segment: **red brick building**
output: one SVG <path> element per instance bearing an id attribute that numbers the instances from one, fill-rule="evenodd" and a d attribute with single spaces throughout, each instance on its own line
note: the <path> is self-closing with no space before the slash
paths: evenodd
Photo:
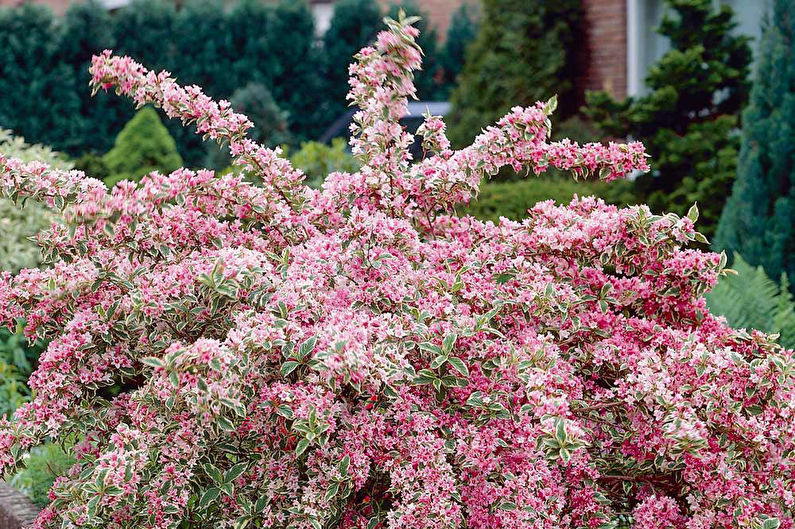
<path id="1" fill-rule="evenodd" d="M 580 92 L 595 89 L 604 89 L 619 97 L 641 93 L 644 89 L 643 80 L 649 67 L 667 50 L 667 41 L 655 33 L 654 29 L 662 18 L 665 8 L 665 0 L 582 0 L 584 15 L 583 35 L 580 41 L 581 76 L 575 81 Z M 716 5 L 728 4 L 735 10 L 738 22 L 738 32 L 758 37 L 760 33 L 760 22 L 770 0 L 713 0 Z M 445 35 L 453 12 L 465 1 L 474 4 L 480 0 L 418 0 L 418 3 L 427 14 L 431 24 L 436 27 L 441 39 Z M 325 31 L 332 16 L 334 0 L 309 0 L 320 32 Z M 70 2 L 80 0 L 31 0 L 35 3 L 48 4 L 58 12 L 64 11 Z M 127 5 L 130 0 L 100 0 L 111 10 Z M 26 0 L 0 0 L 0 7 L 19 4 Z M 383 5 L 388 5 L 391 0 L 379 0 Z"/>

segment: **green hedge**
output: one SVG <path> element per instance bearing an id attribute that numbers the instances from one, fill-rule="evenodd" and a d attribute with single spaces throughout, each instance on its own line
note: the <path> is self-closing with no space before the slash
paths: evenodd
<path id="1" fill-rule="evenodd" d="M 536 177 L 531 175 L 524 179 L 516 181 L 492 181 L 483 183 L 479 196 L 462 211 L 484 220 L 497 221 L 501 216 L 513 220 L 520 220 L 526 216 L 527 210 L 539 202 L 551 199 L 560 204 L 568 204 L 576 194 L 581 197 L 594 195 L 602 198 L 607 202 L 621 205 L 634 204 L 629 182 L 615 182 L 607 183 L 587 181 L 577 181 L 553 177 Z"/>
<path id="2" fill-rule="evenodd" d="M 87 153 L 105 153 L 112 147 L 113 139 L 134 114 L 134 105 L 122 98 L 100 92 L 92 102 L 88 88 L 90 57 L 106 49 L 129 55 L 150 68 L 168 70 L 183 84 L 198 84 L 212 98 L 229 100 L 236 91 L 252 83 L 268 87 L 277 106 L 289 116 L 289 133 L 293 145 L 316 138 L 346 110 L 347 67 L 356 51 L 372 41 L 384 14 L 374 0 L 342 0 L 325 45 L 318 45 L 314 20 L 307 0 L 280 0 L 272 3 L 259 0 L 186 0 L 177 3 L 160 0 L 135 0 L 112 14 L 97 0 L 72 4 L 63 17 L 56 17 L 48 8 L 28 3 L 18 7 L 0 7 L 0 125 L 35 142 L 48 144 L 77 158 Z M 434 30 L 427 27 L 421 38 L 426 53 L 424 69 L 417 76 L 420 98 L 443 97 L 450 89 L 440 70 L 443 61 Z M 165 123 L 187 165 L 200 166 L 205 162 L 207 148 L 194 130 L 171 119 Z M 415 0 L 406 0 L 404 7 L 410 12 L 419 12 Z M 465 36 L 457 35 L 459 49 Z M 328 45 L 344 34 L 338 45 Z"/>

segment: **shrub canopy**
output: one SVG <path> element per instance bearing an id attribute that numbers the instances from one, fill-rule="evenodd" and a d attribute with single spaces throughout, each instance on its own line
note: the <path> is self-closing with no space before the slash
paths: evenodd
<path id="1" fill-rule="evenodd" d="M 20 464 L 27 449 L 49 437 L 76 436 L 76 464 L 56 484 L 36 527 L 95 527 L 486 528 L 612 527 L 630 518 L 638 528 L 793 526 L 793 450 L 795 446 L 793 355 L 760 333 L 737 333 L 707 312 L 702 295 L 724 266 L 721 257 L 683 247 L 697 237 L 691 217 L 654 216 L 643 205 L 621 210 L 595 199 L 574 200 L 568 207 L 541 202 L 523 222 L 487 223 L 451 214 L 453 206 L 476 194 L 481 179 L 507 165 L 542 172 L 548 165 L 610 180 L 647 167 L 642 146 L 548 141 L 554 101 L 513 109 L 461 151 L 450 150 L 441 119 L 429 115 L 419 130 L 427 156 L 412 164 L 408 148 L 414 138 L 400 127 L 421 55 L 410 20 L 400 19 L 357 55 L 349 98 L 359 107 L 350 146 L 362 169 L 330 174 L 321 190 L 308 189 L 287 159 L 245 137 L 250 121 L 193 87 L 183 88 L 165 73 L 150 72 L 128 58 L 102 54 L 91 65 L 95 88 L 115 88 L 140 104 L 153 103 L 217 141 L 228 142 L 237 166 L 262 180 L 256 187 L 237 175 L 183 169 L 119 184 L 111 190 L 81 174 L 0 157 L 0 187 L 4 194 L 35 199 L 63 212 L 67 225 L 54 227 L 41 238 L 50 267 L 0 276 L 0 317 L 8 322 L 27 314 L 27 333 L 53 339 L 30 382 L 36 397 L 0 427 L 0 463 L 6 471 Z"/>

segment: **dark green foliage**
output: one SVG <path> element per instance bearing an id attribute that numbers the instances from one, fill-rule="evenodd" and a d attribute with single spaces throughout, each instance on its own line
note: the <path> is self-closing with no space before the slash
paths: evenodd
<path id="1" fill-rule="evenodd" d="M 725 5 L 716 11 L 713 0 L 666 0 L 673 13 L 667 13 L 658 31 L 670 39 L 671 48 L 651 70 L 646 79 L 650 92 L 646 95 L 620 102 L 603 92 L 589 93 L 587 99 L 589 107 L 584 110 L 606 134 L 623 137 L 630 136 L 643 142 L 651 156 L 652 171 L 638 178 L 636 185 L 638 200 L 649 204 L 655 212 L 672 211 L 683 215 L 694 202 L 698 202 L 702 214 L 699 229 L 709 236 L 713 233 L 735 175 L 738 140 L 734 131 L 738 125 L 738 115 L 746 101 L 748 90 L 747 76 L 751 55 L 747 37 L 731 35 L 735 23 L 731 9 Z"/>
<path id="2" fill-rule="evenodd" d="M 238 88 L 235 76 L 229 74 L 229 63 L 233 55 L 231 31 L 223 0 L 188 0 L 176 14 L 173 25 L 173 32 L 170 38 L 177 54 L 169 61 L 173 63 L 170 68 L 183 84 L 195 84 L 204 88 L 207 94 L 215 98 L 227 98 Z"/>
<path id="3" fill-rule="evenodd" d="M 254 128 L 249 130 L 251 138 L 268 146 L 273 147 L 290 142 L 291 140 L 288 128 L 288 114 L 281 109 L 268 88 L 261 84 L 251 83 L 235 91 L 230 101 L 233 107 L 238 111 L 246 115 L 254 124 Z"/>
<path id="4" fill-rule="evenodd" d="M 110 176 L 110 172 L 102 156 L 92 153 L 87 153 L 74 161 L 74 168 L 84 172 L 87 176 L 101 180 L 104 180 Z"/>
<path id="5" fill-rule="evenodd" d="M 18 8 L 0 8 L 0 126 L 10 129 L 34 142 L 45 143 L 60 147 L 64 141 L 64 137 L 74 131 L 74 116 L 79 114 L 80 103 L 77 95 L 72 89 L 75 83 L 72 70 L 57 60 L 61 31 L 51 11 L 44 7 L 26 3 Z"/>
<path id="6" fill-rule="evenodd" d="M 256 83 L 251 83 L 234 92 L 230 102 L 235 110 L 244 114 L 251 120 L 254 126 L 249 132 L 249 136 L 254 140 L 270 147 L 274 147 L 291 143 L 292 138 L 288 128 L 288 114 L 280 108 L 273 96 L 266 86 Z M 226 148 L 209 142 L 208 166 L 219 169 L 230 164 L 231 159 Z"/>
<path id="7" fill-rule="evenodd" d="M 465 2 L 453 13 L 440 59 L 443 75 L 444 90 L 449 91 L 455 85 L 458 77 L 464 67 L 466 50 L 477 34 L 478 24 L 476 17 L 476 8 Z M 445 98 L 449 97 L 449 93 L 445 93 Z"/>
<path id="8" fill-rule="evenodd" d="M 102 158 L 111 174 L 105 181 L 110 186 L 123 179 L 137 180 L 143 175 L 156 170 L 166 174 L 182 166 L 182 160 L 177 150 L 175 142 L 162 123 L 156 111 L 150 107 L 144 107 L 138 111 L 134 117 L 122 130 L 117 137 L 113 148 Z"/>
<path id="9" fill-rule="evenodd" d="M 789 291 L 789 282 L 786 274 L 782 274 L 779 285 L 769 278 L 761 266 L 755 267 L 747 263 L 739 254 L 735 254 L 733 268 L 738 274 L 722 277 L 714 289 L 706 295 L 707 303 L 712 313 L 725 316 L 729 324 L 735 328 L 756 329 L 771 334 L 775 333 L 780 334 L 779 343 L 783 346 L 789 348 L 795 347 L 795 307 L 792 296 Z"/>
<path id="10" fill-rule="evenodd" d="M 347 103 L 345 99 L 348 89 L 348 69 L 353 57 L 360 49 L 373 41 L 382 26 L 382 12 L 376 0 L 337 0 L 334 5 L 334 11 L 329 28 L 323 38 L 325 91 L 329 104 L 326 122 L 327 125 L 347 110 Z"/>
<path id="11" fill-rule="evenodd" d="M 54 59 L 70 69 L 72 84 L 62 87 L 79 100 L 79 110 L 72 117 L 70 130 L 61 131 L 57 145 L 68 152 L 75 153 L 87 150 L 107 151 L 111 146 L 113 138 L 123 124 L 132 114 L 131 105 L 112 94 L 100 93 L 93 98 L 87 88 L 91 77 L 88 71 L 92 56 L 106 49 L 115 48 L 112 20 L 108 10 L 96 0 L 85 2 L 71 4 L 61 22 L 61 31 L 56 58 Z"/>
<path id="12" fill-rule="evenodd" d="M 435 29 L 428 24 L 429 18 L 416 0 L 404 0 L 399 3 L 391 3 L 388 12 L 388 16 L 397 20 L 401 8 L 408 16 L 417 16 L 421 19 L 414 25 L 420 32 L 416 41 L 423 51 L 422 71 L 414 73 L 418 99 L 428 101 L 445 99 L 447 91 L 444 85 L 439 55 L 438 35 Z"/>
<path id="13" fill-rule="evenodd" d="M 223 0 L 188 0 L 178 3 L 159 0 L 136 0 L 111 15 L 97 0 L 74 2 L 63 19 L 56 19 L 47 8 L 31 5 L 0 10 L 0 124 L 36 142 L 45 142 L 76 156 L 86 152 L 105 152 L 112 146 L 112 140 L 134 113 L 133 104 L 112 94 L 98 94 L 96 100 L 90 101 L 87 70 L 91 56 L 107 48 L 132 57 L 152 69 L 170 71 L 182 84 L 198 84 L 215 99 L 229 99 L 236 90 L 252 82 L 265 84 L 291 117 L 291 132 L 298 139 L 314 136 L 323 131 L 328 97 L 323 88 L 323 66 L 320 48 L 315 44 L 314 21 L 306 1 L 282 0 L 276 3 L 253 0 L 242 0 L 230 6 Z M 191 127 L 186 129 L 176 121 L 165 122 L 175 140 L 182 156 L 190 165 L 200 165 L 205 159 L 207 148 Z"/>
<path id="14" fill-rule="evenodd" d="M 321 125 L 325 98 L 319 73 L 322 67 L 322 57 L 318 49 L 314 44 L 315 32 L 314 19 L 306 1 L 282 0 L 274 6 L 266 31 L 269 39 L 273 43 L 272 56 L 276 63 L 268 86 L 281 107 L 288 112 L 293 132 L 297 139 L 307 139 L 319 135 L 323 129 Z M 239 82 L 238 86 L 244 86 L 244 82 Z"/>
<path id="15" fill-rule="evenodd" d="M 772 19 L 765 24 L 750 104 L 743 116 L 743 131 L 737 179 L 720 221 L 715 239 L 715 246 L 720 249 L 727 249 L 742 254 L 752 265 L 762 265 L 771 278 L 776 278 L 784 272 L 792 278 L 795 274 L 795 156 L 795 41 L 795 0 L 775 0 Z"/>
<path id="16" fill-rule="evenodd" d="M 499 119 L 515 105 L 528 106 L 557 94 L 559 102 L 558 120 L 572 115 L 575 109 L 573 85 L 575 70 L 575 38 L 581 18 L 580 0 L 483 0 L 480 26 L 477 36 L 467 51 L 465 65 L 451 99 L 453 108 L 448 119 L 451 141 L 457 146 L 467 145 L 481 129 Z"/>
<path id="17" fill-rule="evenodd" d="M 10 416 L 17 407 L 29 399 L 30 391 L 26 385 L 26 381 L 37 365 L 39 356 L 44 348 L 41 342 L 30 343 L 24 335 L 24 326 L 21 321 L 13 332 L 4 326 L 0 328 L 0 416 Z"/>
<path id="18" fill-rule="evenodd" d="M 117 46 L 114 53 L 128 55 L 151 68 L 168 68 L 173 66 L 176 53 L 173 36 L 174 28 L 176 23 L 177 13 L 173 2 L 165 2 L 161 0 L 132 0 L 131 4 L 114 14 L 113 25 L 115 39 Z M 171 72 L 178 76 L 179 72 Z"/>

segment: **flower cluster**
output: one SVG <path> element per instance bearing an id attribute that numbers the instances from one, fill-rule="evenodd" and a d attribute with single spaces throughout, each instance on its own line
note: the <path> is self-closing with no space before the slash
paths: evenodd
<path id="1" fill-rule="evenodd" d="M 0 320 L 27 319 L 27 334 L 51 340 L 31 383 L 35 398 L 0 426 L 0 467 L 7 471 L 22 463 L 27 449 L 49 438 L 77 439 L 75 466 L 56 482 L 35 527 L 380 529 L 609 528 L 630 522 L 638 527 L 794 529 L 795 357 L 762 333 L 732 330 L 706 310 L 703 294 L 724 270 L 725 257 L 686 248 L 698 235 L 694 216 L 654 215 L 644 206 L 619 209 L 594 198 L 575 199 L 569 206 L 540 202 L 522 222 L 487 223 L 453 214 L 453 206 L 476 195 L 481 179 L 507 166 L 541 172 L 550 166 L 611 180 L 647 168 L 642 146 L 549 142 L 553 101 L 514 110 L 461 151 L 451 151 L 441 119 L 429 115 L 419 132 L 427 156 L 411 161 L 410 136 L 400 127 L 421 55 L 410 20 L 393 21 L 352 68 L 350 99 L 358 106 L 351 147 L 363 167 L 356 174 L 332 173 L 321 190 L 308 189 L 286 159 L 246 138 L 247 119 L 199 91 L 106 52 L 92 64 L 95 88 L 115 88 L 141 104 L 153 103 L 211 138 L 228 143 L 241 174 L 180 169 L 170 175 L 151 173 L 138 184 L 123 181 L 111 190 L 81 174 L 0 157 L 0 193 L 36 199 L 59 211 L 64 220 L 38 237 L 48 266 L 0 276 Z"/>

